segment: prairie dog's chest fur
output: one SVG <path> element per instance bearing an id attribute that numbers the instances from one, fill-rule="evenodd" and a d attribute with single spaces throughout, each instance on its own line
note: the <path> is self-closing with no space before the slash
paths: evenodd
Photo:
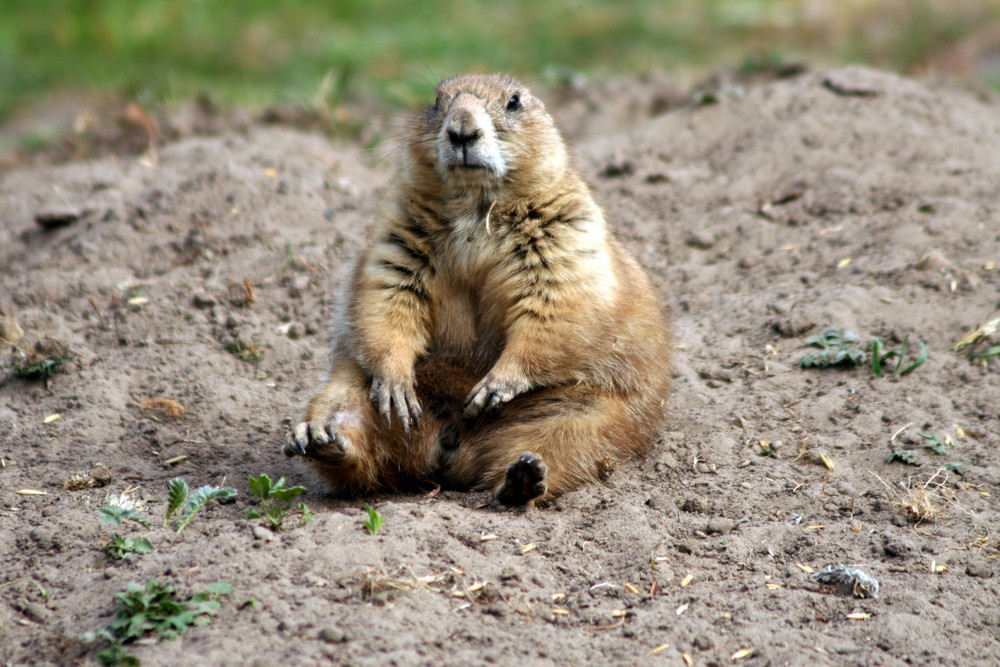
<path id="1" fill-rule="evenodd" d="M 513 329 L 530 319 L 541 331 L 552 329 L 556 320 L 580 326 L 566 326 L 584 342 L 592 339 L 589 322 L 601 320 L 619 294 L 617 265 L 601 214 L 585 184 L 570 164 L 565 144 L 541 102 L 519 84 L 504 77 L 470 77 L 444 81 L 438 88 L 438 100 L 420 116 L 408 142 L 407 157 L 397 178 L 396 211 L 375 234 L 375 248 L 369 256 L 369 275 L 388 288 L 402 287 L 430 305 L 425 314 L 428 337 L 425 351 L 487 360 L 499 354 Z"/>

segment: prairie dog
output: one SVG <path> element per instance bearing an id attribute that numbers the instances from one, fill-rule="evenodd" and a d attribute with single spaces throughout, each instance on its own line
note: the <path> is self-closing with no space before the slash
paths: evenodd
<path id="1" fill-rule="evenodd" d="M 394 200 L 374 222 L 369 246 L 358 260 L 343 304 L 334 317 L 328 377 L 307 405 L 305 417 L 289 434 L 284 453 L 304 456 L 335 488 L 357 493 L 434 480 L 459 488 L 488 488 L 505 505 L 534 504 L 607 475 L 615 464 L 647 449 L 661 425 L 670 387 L 671 337 L 648 276 L 610 234 L 588 188 L 570 162 L 565 144 L 543 105 L 524 86 L 506 76 L 453 77 L 438 84 L 436 101 L 414 120 L 402 162 L 389 190 Z"/>

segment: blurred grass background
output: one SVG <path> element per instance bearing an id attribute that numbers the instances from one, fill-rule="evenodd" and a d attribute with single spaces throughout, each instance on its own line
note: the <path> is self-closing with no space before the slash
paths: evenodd
<path id="1" fill-rule="evenodd" d="M 355 93 L 375 96 L 391 105 L 410 105 L 440 77 L 461 71 L 504 70 L 530 80 L 552 80 L 578 73 L 602 75 L 658 70 L 689 78 L 721 65 L 736 65 L 749 55 L 819 64 L 861 62 L 915 74 L 935 74 L 1000 88 L 1000 0 L 568 0 L 560 2 L 537 0 L 335 0 L 327 2 L 291 0 L 0 0 L 0 122 L 19 111 L 68 94 L 110 93 L 147 104 L 166 104 L 208 93 L 215 102 L 256 107 L 282 101 L 311 105 L 319 95 L 340 99 Z"/>

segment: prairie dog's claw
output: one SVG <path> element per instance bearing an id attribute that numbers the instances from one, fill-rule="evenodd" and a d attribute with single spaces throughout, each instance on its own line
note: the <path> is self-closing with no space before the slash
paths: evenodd
<path id="1" fill-rule="evenodd" d="M 410 434 L 411 426 L 418 426 L 422 412 L 412 381 L 387 381 L 381 378 L 373 378 L 370 396 L 377 410 L 387 424 L 391 423 L 393 411 L 402 425 L 406 434 Z"/>

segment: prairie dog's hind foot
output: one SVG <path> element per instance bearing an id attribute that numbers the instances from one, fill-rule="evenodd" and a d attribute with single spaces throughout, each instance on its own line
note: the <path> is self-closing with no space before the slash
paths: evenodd
<path id="1" fill-rule="evenodd" d="M 507 466 L 504 482 L 496 492 L 496 500 L 505 505 L 523 505 L 545 494 L 547 490 L 546 478 L 548 471 L 546 466 L 539 456 L 529 453 L 524 453 L 514 462 Z"/>

